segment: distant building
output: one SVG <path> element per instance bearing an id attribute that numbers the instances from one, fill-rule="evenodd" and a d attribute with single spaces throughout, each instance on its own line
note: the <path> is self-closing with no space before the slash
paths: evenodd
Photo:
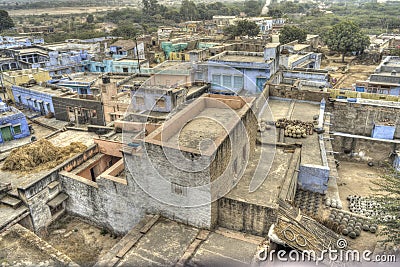
<path id="1" fill-rule="evenodd" d="M 243 90 L 252 93 L 258 93 L 262 91 L 265 82 L 269 80 L 271 76 L 275 74 L 278 69 L 279 57 L 279 44 L 270 44 L 265 47 L 264 53 L 235 51 L 225 51 L 213 57 L 209 58 L 208 63 L 208 79 L 211 83 L 211 91 L 213 92 L 227 94 L 238 94 Z"/>
<path id="2" fill-rule="evenodd" d="M 393 95 L 400 96 L 400 57 L 392 56 L 387 56 L 381 63 L 377 68 L 373 74 L 365 81 L 356 81 L 356 91 L 361 92 L 373 93 Z"/>
<path id="3" fill-rule="evenodd" d="M 39 68 L 37 69 L 30 69 L 13 71 L 3 72 L 3 76 L 4 86 L 6 87 L 7 93 L 9 98 L 13 101 L 15 100 L 11 88 L 13 85 L 17 85 L 36 84 L 49 81 L 51 78 L 48 71 Z"/>
<path id="4" fill-rule="evenodd" d="M 0 143 L 3 143 L 9 141 L 26 137 L 30 135 L 30 132 L 28 124 L 24 114 L 20 111 L 13 107 L 7 106 L 0 98 Z"/>

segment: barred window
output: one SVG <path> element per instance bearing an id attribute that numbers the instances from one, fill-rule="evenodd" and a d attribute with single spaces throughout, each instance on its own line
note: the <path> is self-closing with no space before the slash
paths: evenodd
<path id="1" fill-rule="evenodd" d="M 223 86 L 227 88 L 231 88 L 232 87 L 232 83 L 231 76 L 229 75 L 223 75 Z"/>
<path id="2" fill-rule="evenodd" d="M 242 89 L 243 87 L 243 77 L 241 76 L 234 76 L 234 88 L 237 89 Z"/>
<path id="3" fill-rule="evenodd" d="M 171 183 L 171 192 L 177 195 L 186 196 L 187 196 L 187 187 L 183 186 L 173 183 Z"/>

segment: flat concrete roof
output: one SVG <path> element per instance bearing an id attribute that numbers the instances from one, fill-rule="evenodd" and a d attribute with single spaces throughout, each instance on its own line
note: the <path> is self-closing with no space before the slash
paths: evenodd
<path id="1" fill-rule="evenodd" d="M 244 114 L 249 110 L 251 104 L 255 98 L 246 98 L 235 96 L 208 95 L 199 98 L 178 113 L 171 119 L 166 122 L 163 126 L 153 132 L 146 138 L 146 142 L 156 144 L 162 146 L 174 148 L 189 152 L 196 153 L 207 154 L 211 155 L 225 139 L 229 133 L 236 125 Z"/>
<path id="2" fill-rule="evenodd" d="M 295 101 L 274 98 L 269 100 L 269 105 L 275 121 L 276 121 L 282 118 L 286 118 L 292 120 L 300 120 L 304 122 L 312 122 L 315 115 L 319 115 L 320 107 L 320 103 L 315 102 Z M 322 158 L 320 150 L 319 139 L 317 134 L 313 132 L 313 135 L 309 135 L 305 138 L 297 139 L 296 138 L 284 137 L 284 142 L 289 144 L 294 143 L 302 143 L 301 159 L 301 163 L 306 164 L 322 165 Z M 277 139 L 279 136 L 277 133 Z M 279 129 L 277 129 L 278 134 Z"/>
<path id="3" fill-rule="evenodd" d="M 179 262 L 184 263 L 184 266 L 209 266 L 213 263 L 224 264 L 235 264 L 239 266 L 250 264 L 257 250 L 257 246 L 262 243 L 263 238 L 219 228 L 211 232 L 205 231 L 173 221 L 163 218 L 159 218 L 151 227 L 130 249 L 117 264 L 117 266 L 174 266 Z"/>
<path id="4" fill-rule="evenodd" d="M 16 86 L 24 88 L 27 90 L 31 90 L 34 91 L 48 94 L 56 96 L 62 96 L 67 94 L 70 92 L 71 92 L 72 95 L 74 93 L 71 91 L 68 91 L 68 88 L 60 89 L 61 88 L 53 89 L 49 87 L 45 87 L 38 85 L 34 85 L 29 87 L 20 85 L 16 85 Z"/>
<path id="5" fill-rule="evenodd" d="M 242 62 L 246 63 L 247 62 L 251 62 L 264 63 L 264 57 L 262 56 L 257 56 L 243 55 L 239 55 L 227 54 L 223 56 L 218 60 L 225 61 L 238 62 Z"/>
<path id="6" fill-rule="evenodd" d="M 187 71 L 187 70 L 191 69 L 191 67 L 190 62 L 182 61 L 178 61 L 168 60 L 159 64 L 153 68 L 156 72 L 155 74 L 157 74 L 157 71 L 170 70 L 183 70 Z"/>
<path id="7" fill-rule="evenodd" d="M 11 115 L 18 114 L 21 112 L 18 109 L 11 107 L 9 108 L 5 111 L 0 112 L 0 119 L 10 116 Z"/>
<path id="8" fill-rule="evenodd" d="M 78 266 L 69 257 L 57 250 L 39 237 L 19 224 L 15 224 L 11 228 L 0 234 L 0 249 L 3 262 L 10 266 L 65 266 L 63 265 L 72 266 Z"/>
<path id="9" fill-rule="evenodd" d="M 4 233 L 0 234 L 0 249 L 2 252 L 2 257 L 4 257 L 7 263 L 14 266 L 18 263 L 25 262 L 30 262 L 29 266 L 30 265 L 34 265 L 39 266 L 40 262 L 45 262 L 49 265 L 53 266 L 58 264 L 52 258 L 52 257 L 41 250 L 35 245 L 28 242 L 19 235 L 14 232 L 19 228 L 23 226 L 13 226 L 13 227 Z"/>
<path id="10" fill-rule="evenodd" d="M 256 145 L 253 157 L 251 158 L 243 175 L 236 186 L 223 198 L 233 199 L 239 201 L 265 207 L 275 207 L 282 188 L 282 184 L 290 177 L 286 175 L 290 161 L 295 153 L 286 152 L 281 148 L 276 148 L 272 145 Z M 269 150 L 270 151 L 269 155 L 273 160 L 272 166 L 262 165 L 258 166 L 264 170 L 260 173 L 268 174 L 261 186 L 255 192 L 249 192 L 250 184 L 253 178 L 253 176 L 258 165 L 262 149 Z M 273 155 L 274 151 L 276 155 Z"/>

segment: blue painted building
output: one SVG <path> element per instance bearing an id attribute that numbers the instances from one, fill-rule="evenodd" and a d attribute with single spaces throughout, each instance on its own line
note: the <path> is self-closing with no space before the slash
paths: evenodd
<path id="1" fill-rule="evenodd" d="M 45 115 L 51 112 L 54 114 L 53 96 L 58 96 L 63 94 L 67 94 L 69 92 L 63 92 L 59 89 L 53 89 L 46 87 L 37 86 L 37 85 L 30 87 L 25 87 L 13 85 L 11 88 L 14 99 L 16 105 L 20 105 L 31 110 L 38 112 L 42 115 Z"/>
<path id="2" fill-rule="evenodd" d="M 274 46 L 266 47 L 264 53 L 252 52 L 226 51 L 208 59 L 208 80 L 211 84 L 211 91 L 215 93 L 230 94 L 237 94 L 244 90 L 249 93 L 258 93 L 262 91 L 265 83 L 267 81 L 275 74 L 278 69 L 279 59 L 278 51 L 279 49 L 279 45 L 272 45 Z"/>
<path id="3" fill-rule="evenodd" d="M 30 131 L 25 115 L 20 111 L 13 107 L 8 106 L 0 100 L 0 143 L 3 143 L 9 141 L 26 137 L 30 135 Z"/>
<path id="4" fill-rule="evenodd" d="M 82 61 L 83 66 L 82 71 L 92 72 L 113 73 L 139 73 L 139 63 L 141 68 L 149 68 L 148 60 L 142 60 L 132 59 L 116 57 L 115 59 L 106 59 L 102 61 L 98 61 L 86 60 Z"/>
<path id="5" fill-rule="evenodd" d="M 380 64 L 375 71 L 367 80 L 363 81 L 357 81 L 355 91 L 362 92 L 382 94 L 400 96 L 400 57 L 394 56 L 387 56 Z"/>

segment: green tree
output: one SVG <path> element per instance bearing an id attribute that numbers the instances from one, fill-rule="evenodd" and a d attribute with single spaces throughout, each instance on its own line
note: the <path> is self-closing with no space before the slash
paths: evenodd
<path id="1" fill-rule="evenodd" d="M 0 32 L 11 28 L 14 27 L 14 23 L 10 16 L 9 16 L 8 12 L 4 10 L 0 10 Z"/>
<path id="2" fill-rule="evenodd" d="M 133 38 L 142 32 L 142 28 L 138 25 L 133 25 L 127 24 L 129 25 L 121 25 L 116 29 L 114 29 L 111 33 L 112 35 L 127 38 Z"/>
<path id="3" fill-rule="evenodd" d="M 237 36 L 246 36 L 244 35 L 251 36 L 257 36 L 260 30 L 258 26 L 255 22 L 249 21 L 245 19 L 246 20 L 240 20 L 236 25 L 232 25 L 228 26 L 223 30 L 225 34 L 230 36 L 230 38 L 233 38 Z"/>
<path id="4" fill-rule="evenodd" d="M 276 6 L 270 6 L 268 10 L 268 16 L 275 18 L 281 18 L 283 16 L 283 12 L 282 9 Z"/>
<path id="5" fill-rule="evenodd" d="M 196 5 L 193 1 L 187 0 L 183 0 L 180 9 L 180 14 L 182 19 L 187 21 L 190 20 L 190 21 L 195 20 L 198 18 L 198 11 Z"/>
<path id="6" fill-rule="evenodd" d="M 251 0 L 249 0 L 244 2 L 244 11 L 247 15 L 248 16 L 259 16 L 260 14 L 264 3 L 259 1 Z"/>
<path id="7" fill-rule="evenodd" d="M 157 0 L 142 0 L 143 9 L 143 13 L 147 15 L 152 16 L 156 15 L 159 11 L 160 7 Z"/>
<path id="8" fill-rule="evenodd" d="M 389 166 L 384 174 L 380 180 L 377 180 L 373 183 L 378 186 L 378 190 L 380 193 L 374 199 L 380 206 L 380 213 L 383 214 L 376 218 L 376 222 L 383 226 L 379 232 L 379 235 L 383 236 L 384 240 L 379 241 L 385 244 L 395 245 L 396 246 L 400 245 L 400 172 L 395 170 L 393 167 Z"/>
<path id="9" fill-rule="evenodd" d="M 91 14 L 89 14 L 86 19 L 87 23 L 93 23 L 94 21 L 94 16 Z"/>
<path id="10" fill-rule="evenodd" d="M 299 43 L 305 42 L 307 37 L 307 32 L 303 29 L 296 26 L 290 25 L 285 25 L 283 29 L 281 31 L 279 37 L 280 43 L 285 44 L 297 40 L 299 41 Z"/>
<path id="11" fill-rule="evenodd" d="M 351 21 L 344 21 L 335 25 L 329 30 L 325 36 L 325 42 L 331 50 L 342 53 L 342 62 L 344 62 L 345 54 L 348 52 L 361 52 L 369 46 L 370 42 L 369 37 L 362 33 L 358 25 Z"/>

